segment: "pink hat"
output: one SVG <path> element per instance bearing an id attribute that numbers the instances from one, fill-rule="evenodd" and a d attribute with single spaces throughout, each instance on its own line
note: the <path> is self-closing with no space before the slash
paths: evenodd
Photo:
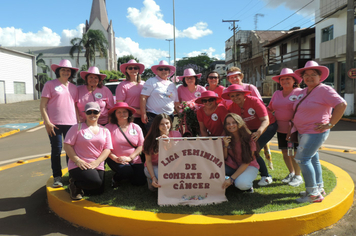
<path id="1" fill-rule="evenodd" d="M 168 67 L 170 69 L 170 73 L 169 77 L 173 75 L 175 73 L 176 69 L 175 67 L 168 64 L 165 60 L 161 60 L 158 65 L 155 65 L 151 67 L 152 72 L 157 75 L 157 69 L 161 67 Z"/>
<path id="2" fill-rule="evenodd" d="M 242 85 L 236 84 L 232 84 L 234 85 L 231 85 L 226 89 L 225 90 L 221 96 L 223 98 L 227 100 L 231 100 L 229 96 L 230 93 L 244 93 L 244 96 L 250 95 L 251 91 L 245 90 L 244 89 Z"/>
<path id="3" fill-rule="evenodd" d="M 75 70 L 76 72 L 80 69 L 72 67 L 71 62 L 68 60 L 64 59 L 63 58 L 57 66 L 57 64 L 53 64 L 51 65 L 51 69 L 55 72 L 57 68 L 69 68 Z"/>
<path id="4" fill-rule="evenodd" d="M 222 99 L 214 92 L 212 91 L 205 91 L 201 93 L 201 97 L 197 98 L 195 101 L 195 103 L 199 104 L 203 104 L 202 100 L 208 98 L 216 98 L 216 102 L 219 103 L 220 103 Z"/>
<path id="5" fill-rule="evenodd" d="M 198 79 L 200 79 L 202 74 L 201 73 L 197 74 L 195 72 L 192 68 L 188 68 L 184 70 L 184 72 L 183 76 L 178 76 L 178 79 L 182 81 L 184 77 L 195 76 L 197 76 Z"/>
<path id="6" fill-rule="evenodd" d="M 292 69 L 288 68 L 283 68 L 280 74 L 280 75 L 272 77 L 272 80 L 276 81 L 278 84 L 280 81 L 280 77 L 286 76 L 290 76 L 294 78 L 297 82 L 298 84 L 301 83 L 302 79 L 302 78 L 294 73 Z"/>
<path id="7" fill-rule="evenodd" d="M 306 63 L 304 68 L 299 69 L 294 72 L 297 76 L 302 77 L 301 75 L 303 71 L 307 70 L 311 70 L 316 69 L 320 71 L 321 71 L 320 80 L 321 83 L 323 81 L 328 77 L 329 73 L 329 69 L 325 66 L 321 66 L 316 62 L 311 60 Z"/>
<path id="8" fill-rule="evenodd" d="M 135 66 L 139 67 L 139 74 L 142 74 L 145 68 L 144 64 L 138 63 L 133 59 L 132 59 L 130 60 L 126 63 L 120 65 L 120 70 L 124 75 L 126 72 L 126 68 L 129 66 Z"/>
<path id="9" fill-rule="evenodd" d="M 80 75 L 85 81 L 85 77 L 89 74 L 91 74 L 98 75 L 100 80 L 101 80 L 101 81 L 105 79 L 107 75 L 103 74 L 100 74 L 99 69 L 97 67 L 93 66 L 94 67 L 91 67 L 87 70 L 89 71 L 82 71 L 81 70 Z"/>
<path id="10" fill-rule="evenodd" d="M 110 109 L 108 113 L 109 113 L 109 115 L 111 114 L 118 109 L 123 108 L 131 111 L 133 115 L 135 112 L 136 114 L 136 110 L 128 105 L 126 102 L 117 102 L 114 106 L 114 107 Z"/>

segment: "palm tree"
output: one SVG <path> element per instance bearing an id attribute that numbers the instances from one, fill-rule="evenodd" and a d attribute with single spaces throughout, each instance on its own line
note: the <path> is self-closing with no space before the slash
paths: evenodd
<path id="1" fill-rule="evenodd" d="M 104 35 L 100 30 L 89 30 L 87 33 L 83 34 L 83 38 L 74 38 L 71 40 L 72 48 L 70 49 L 70 53 L 69 53 L 72 58 L 74 57 L 73 55 L 76 50 L 78 52 L 77 59 L 77 67 L 79 67 L 79 53 L 82 52 L 83 47 L 85 50 L 85 56 L 87 64 L 87 68 L 91 67 L 92 61 L 95 66 L 96 51 L 97 53 L 98 51 L 100 59 L 101 58 L 107 58 L 108 41 L 107 40 Z"/>

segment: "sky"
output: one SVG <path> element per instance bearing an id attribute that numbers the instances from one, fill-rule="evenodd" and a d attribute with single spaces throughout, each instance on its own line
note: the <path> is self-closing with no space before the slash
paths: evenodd
<path id="1" fill-rule="evenodd" d="M 220 60 L 225 60 L 225 43 L 233 34 L 231 23 L 221 22 L 225 20 L 239 20 L 235 25 L 241 30 L 258 30 L 286 30 L 296 27 L 306 28 L 313 25 L 315 17 L 316 0 L 228 0 L 213 1 L 209 0 L 175 0 L 174 4 L 176 35 L 176 60 L 185 57 L 190 57 L 205 53 Z M 38 0 L 1 0 L 0 27 L 0 45 L 4 47 L 23 46 L 68 46 L 72 38 L 82 36 L 82 29 L 90 16 L 92 0 L 52 0 L 48 1 Z M 115 33 L 116 51 L 118 57 L 131 54 L 147 67 L 157 64 L 161 60 L 169 60 L 173 65 L 174 53 L 174 42 L 166 39 L 173 39 L 173 0 L 106 0 L 108 19 L 112 20 Z M 259 14 L 255 25 L 255 14 Z"/>

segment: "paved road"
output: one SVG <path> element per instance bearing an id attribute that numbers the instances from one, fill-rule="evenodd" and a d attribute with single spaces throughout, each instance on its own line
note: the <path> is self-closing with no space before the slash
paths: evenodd
<path id="1" fill-rule="evenodd" d="M 51 175 L 50 166 L 50 162 L 47 158 L 46 160 L 36 162 L 0 171 L 0 235 L 97 235 L 101 234 L 73 226 L 59 218 L 48 209 L 46 199 L 46 194 L 44 185 Z M 49 142 L 43 128 L 33 132 L 24 131 L 6 138 L 0 139 L 0 168 L 4 166 L 7 161 L 12 162 L 18 158 L 23 159 L 24 156 L 49 153 Z M 355 149 L 356 123 L 344 122 L 340 122 L 332 131 L 329 138 L 324 146 L 334 148 L 337 146 L 343 149 Z M 336 152 L 321 150 L 321 159 L 329 162 L 342 168 L 347 171 L 355 182 L 356 180 L 356 153 L 348 153 Z M 356 228 L 353 226 L 355 211 L 354 207 L 349 214 L 344 217 L 341 221 L 329 229 L 314 233 L 311 235 L 356 235 Z M 65 162 L 63 157 L 63 166 L 65 166 Z M 271 149 L 275 149 L 274 145 Z"/>

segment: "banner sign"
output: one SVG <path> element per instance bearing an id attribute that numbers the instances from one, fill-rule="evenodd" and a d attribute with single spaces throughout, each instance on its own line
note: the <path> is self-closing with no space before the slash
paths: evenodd
<path id="1" fill-rule="evenodd" d="M 158 181 L 161 186 L 158 190 L 158 205 L 202 205 L 218 203 L 226 201 L 225 191 L 222 187 L 225 177 L 225 170 L 221 137 L 214 140 L 205 138 L 188 139 L 171 139 L 159 140 L 159 152 L 158 175 Z"/>

